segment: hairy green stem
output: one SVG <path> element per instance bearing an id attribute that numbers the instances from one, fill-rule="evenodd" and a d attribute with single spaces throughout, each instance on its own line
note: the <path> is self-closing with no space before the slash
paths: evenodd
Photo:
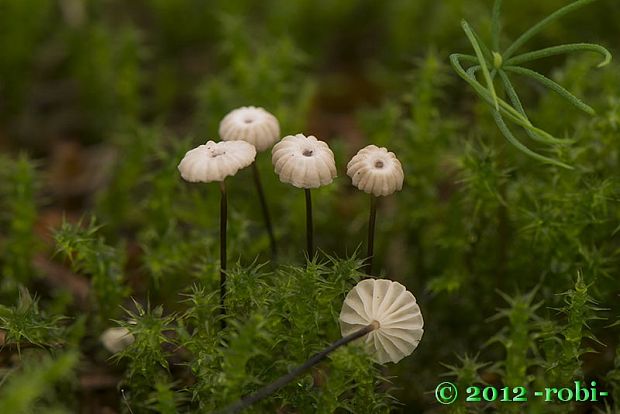
<path id="1" fill-rule="evenodd" d="M 531 52 L 529 52 L 510 58 L 505 61 L 505 65 L 517 65 L 535 60 L 567 53 L 585 51 L 594 52 L 599 54 L 603 57 L 603 61 L 596 66 L 601 67 L 605 66 L 611 62 L 612 56 L 610 52 L 604 47 L 596 44 L 586 43 L 572 43 L 574 44 L 569 44 L 554 46 Z"/>
<path id="2" fill-rule="evenodd" d="M 277 253 L 277 248 L 275 236 L 268 207 L 264 193 L 263 187 L 258 168 L 255 161 L 252 165 L 253 169 L 253 175 L 255 184 L 258 194 L 262 210 L 266 228 L 270 240 L 270 244 L 272 256 L 272 260 L 275 260 Z"/>
<path id="3" fill-rule="evenodd" d="M 465 54 L 453 54 L 458 56 L 459 61 L 462 60 L 466 62 L 474 63 L 478 63 L 478 59 L 474 56 Z M 451 54 L 450 58 L 452 56 Z"/>
<path id="4" fill-rule="evenodd" d="M 471 44 L 474 49 L 475 53 L 480 65 L 490 94 L 493 100 L 494 105 L 496 110 L 499 110 L 499 104 L 497 95 L 494 88 L 493 81 L 491 77 L 488 69 L 486 63 L 480 44 L 477 39 L 473 31 L 464 19 L 461 23 L 463 29 Z"/>
<path id="5" fill-rule="evenodd" d="M 532 125 L 531 122 L 518 111 L 502 99 L 498 97 L 499 105 L 500 105 L 499 112 L 505 115 L 514 123 L 539 135 L 541 141 L 550 144 L 563 144 L 569 142 L 568 140 L 560 139 L 554 137 L 548 133 Z M 461 56 L 460 54 L 454 54 L 450 56 L 451 64 L 459 76 L 467 82 L 476 92 L 480 97 L 490 105 L 493 106 L 493 101 L 487 90 L 473 77 L 466 72 L 461 65 L 459 60 Z"/>
<path id="6" fill-rule="evenodd" d="M 481 71 L 481 66 L 479 65 L 474 65 L 467 69 L 467 75 L 473 79 L 476 79 L 476 74 L 480 69 Z"/>
<path id="7" fill-rule="evenodd" d="M 541 74 L 532 70 L 525 68 L 514 66 L 504 66 L 505 71 L 514 73 L 534 79 L 564 98 L 574 106 L 583 111 L 591 115 L 595 115 L 595 110 L 563 87 L 552 80 Z"/>
<path id="8" fill-rule="evenodd" d="M 493 106 L 493 101 L 489 93 L 482 84 L 481 84 L 474 78 L 468 75 L 460 62 L 461 57 L 469 59 L 470 55 L 452 54 L 450 57 L 451 64 L 459 76 L 469 84 L 483 100 Z M 532 127 L 531 123 L 510 105 L 502 99 L 498 97 L 498 101 L 500 106 L 500 111 L 514 122 L 524 127 Z"/>
<path id="9" fill-rule="evenodd" d="M 528 117 L 518 95 L 511 82 L 509 78 L 503 70 L 499 70 L 498 73 L 502 82 L 505 91 L 514 107 L 527 118 Z M 527 129 L 524 129 L 530 138 L 539 142 L 545 142 L 540 136 L 533 132 Z"/>
<path id="10" fill-rule="evenodd" d="M 238 413 L 253 404 L 264 399 L 292 381 L 297 377 L 326 358 L 332 352 L 338 348 L 366 335 L 374 330 L 379 328 L 379 323 L 375 321 L 353 333 L 334 342 L 322 351 L 314 355 L 303 364 L 269 384 L 260 389 L 253 394 L 245 397 L 233 404 L 216 412 L 215 414 L 231 414 Z"/>
<path id="11" fill-rule="evenodd" d="M 500 112 L 494 111 L 493 116 L 498 127 L 502 133 L 512 145 L 526 154 L 542 162 L 552 164 L 564 168 L 573 170 L 573 167 L 561 162 L 548 157 L 543 156 L 531 150 L 516 139 L 510 130 L 505 123 L 501 116 Z"/>
<path id="12" fill-rule="evenodd" d="M 527 115 L 523 106 L 519 98 L 517 93 L 509 79 L 504 70 L 499 70 L 498 73 L 504 87 L 504 89 L 510 100 L 512 104 L 523 116 L 527 118 Z"/>
<path id="13" fill-rule="evenodd" d="M 517 93 L 504 70 L 499 70 L 498 73 L 504 87 L 505 91 L 514 107 L 527 118 L 527 115 L 523 106 L 519 98 Z M 549 144 L 567 144 L 573 141 L 566 139 L 556 139 L 552 142 L 536 133 L 526 128 L 525 131 L 529 137 L 538 142 Z"/>
<path id="14" fill-rule="evenodd" d="M 500 15 L 501 10 L 502 0 L 495 0 L 492 13 L 492 47 L 496 52 L 499 51 L 500 45 L 501 28 Z"/>
<path id="15" fill-rule="evenodd" d="M 555 20 L 570 12 L 588 4 L 596 0 L 578 0 L 556 11 L 542 20 L 525 32 L 507 48 L 503 55 L 505 60 L 509 59 L 514 53 L 520 47 L 532 37 L 542 30 L 546 25 Z"/>
<path id="16" fill-rule="evenodd" d="M 312 260 L 314 257 L 314 235 L 312 207 L 311 193 L 311 189 L 304 189 L 305 193 L 306 209 L 306 238 L 307 252 L 309 260 Z"/>
<path id="17" fill-rule="evenodd" d="M 525 119 L 529 120 L 525 111 L 518 97 L 516 92 L 504 70 L 511 71 L 512 67 L 504 67 L 501 69 L 495 69 L 490 73 L 493 79 L 498 73 L 499 75 L 505 90 L 512 104 Z M 542 143 L 555 145 L 556 144 L 564 145 L 572 143 L 573 141 L 569 139 L 562 139 L 553 137 L 547 134 L 543 135 L 539 134 L 538 131 L 542 131 L 534 127 L 530 128 L 524 127 L 527 134 L 534 140 Z M 471 66 L 467 71 L 467 75 L 473 79 L 475 79 L 475 73 L 481 69 L 480 65 Z M 540 74 L 534 72 L 537 75 L 542 77 L 548 81 L 554 83 L 556 87 L 548 86 L 559 93 L 561 93 L 554 88 L 560 88 L 564 90 L 564 93 L 570 93 L 559 85 Z M 573 98 L 577 100 L 588 108 L 593 111 L 594 110 L 571 94 Z M 521 70 L 529 72 L 533 72 L 523 68 L 514 68 L 516 73 Z M 589 111 L 574 103 L 577 106 L 581 109 L 589 113 Z"/>
<path id="18" fill-rule="evenodd" d="M 370 207 L 368 229 L 367 251 L 367 255 L 366 274 L 370 276 L 372 275 L 373 266 L 374 250 L 374 245 L 375 225 L 376 219 L 377 203 L 378 199 L 374 195 L 370 194 Z"/>

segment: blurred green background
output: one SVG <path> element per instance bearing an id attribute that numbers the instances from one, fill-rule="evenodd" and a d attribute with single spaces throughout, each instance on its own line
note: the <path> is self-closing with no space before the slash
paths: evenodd
<path id="1" fill-rule="evenodd" d="M 0 4 L 2 146 L 8 149 L 26 148 L 37 154 L 49 154 L 57 141 L 74 141 L 86 144 L 106 142 L 123 122 L 138 121 L 161 124 L 178 133 L 191 133 L 207 137 L 216 135 L 218 119 L 232 107 L 250 103 L 265 106 L 283 117 L 284 132 L 307 130 L 327 139 L 341 135 L 353 140 L 356 112 L 365 107 L 375 107 L 384 99 L 411 86 L 409 72 L 432 51 L 443 64 L 449 52 L 470 50 L 458 22 L 464 17 L 484 35 L 489 25 L 491 1 L 338 1 L 230 1 L 166 0 L 138 1 L 31 0 L 19 1 L 3 0 Z M 529 51 L 548 45 L 580 41 L 601 42 L 612 49 L 620 34 L 618 2 L 600 1 L 551 25 L 528 44 Z M 543 2 L 505 3 L 504 36 L 513 39 L 536 21 L 568 2 L 553 0 Z M 444 102 L 454 108 L 463 100 L 462 85 L 456 84 L 443 92 L 451 97 Z M 305 99 L 304 112 L 291 114 L 291 105 Z M 547 68 L 562 64 L 553 58 L 540 64 Z"/>

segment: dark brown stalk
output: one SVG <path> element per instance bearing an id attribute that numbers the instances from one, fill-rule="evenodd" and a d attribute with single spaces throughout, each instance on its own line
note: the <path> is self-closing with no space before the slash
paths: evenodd
<path id="1" fill-rule="evenodd" d="M 221 194 L 220 213 L 220 298 L 221 314 L 223 318 L 226 314 L 225 304 L 226 286 L 227 253 L 226 251 L 227 237 L 227 196 L 225 182 L 221 180 L 220 185 Z M 221 328 L 224 329 L 226 325 L 224 317 L 221 321 Z"/>
<path id="2" fill-rule="evenodd" d="M 253 171 L 253 175 L 255 184 L 258 194 L 262 210 L 266 228 L 270 240 L 270 244 L 272 256 L 272 260 L 275 260 L 277 255 L 277 248 L 276 241 L 266 199 L 263 188 L 257 164 L 255 161 L 252 165 Z"/>
<path id="3" fill-rule="evenodd" d="M 369 216 L 368 233 L 367 248 L 367 252 L 366 275 L 372 275 L 373 260 L 374 252 L 374 241 L 375 227 L 377 204 L 377 197 L 371 194 L 370 197 L 370 209 Z"/>
<path id="4" fill-rule="evenodd" d="M 313 228 L 312 205 L 311 194 L 310 189 L 305 189 L 306 211 L 306 230 L 307 252 L 309 260 L 312 260 L 314 257 L 314 245 Z"/>
<path id="5" fill-rule="evenodd" d="M 375 329 L 379 328 L 379 323 L 375 321 L 374 322 L 349 335 L 334 342 L 322 351 L 314 355 L 303 364 L 294 369 L 290 372 L 282 376 L 273 382 L 260 389 L 255 393 L 245 397 L 229 406 L 216 412 L 216 414 L 229 414 L 238 413 L 253 404 L 269 396 L 292 381 L 297 377 L 327 357 L 332 352 L 338 348 L 347 344 L 354 340 L 364 336 Z"/>

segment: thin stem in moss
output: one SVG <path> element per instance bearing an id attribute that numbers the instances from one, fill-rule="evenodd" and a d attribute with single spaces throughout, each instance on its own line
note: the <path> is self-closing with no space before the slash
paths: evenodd
<path id="1" fill-rule="evenodd" d="M 376 214 L 378 199 L 377 197 L 371 194 L 370 197 L 370 207 L 368 229 L 367 251 L 367 255 L 366 274 L 372 275 L 372 271 L 374 254 L 374 240 L 375 228 Z"/>
<path id="2" fill-rule="evenodd" d="M 257 164 L 256 162 L 252 164 L 254 181 L 258 194 L 265 223 L 266 229 L 268 233 L 270 244 L 272 259 L 275 259 L 277 255 L 277 248 L 275 236 L 268 207 L 261 180 Z"/>
<path id="3" fill-rule="evenodd" d="M 226 252 L 227 238 L 227 195 L 225 181 L 221 181 L 220 184 L 221 197 L 220 208 L 220 303 L 222 316 L 226 315 L 225 303 L 226 289 L 227 250 Z M 223 329 L 225 326 L 225 321 L 222 317 L 221 323 Z"/>
<path id="4" fill-rule="evenodd" d="M 304 363 L 276 380 L 260 389 L 255 393 L 245 397 L 233 404 L 223 409 L 216 412 L 216 414 L 229 414 L 238 413 L 255 403 L 264 399 L 292 381 L 297 377 L 326 358 L 332 352 L 338 348 L 366 335 L 371 332 L 379 328 L 379 323 L 375 320 L 374 322 L 334 342 L 326 348 L 313 356 Z"/>
<path id="5" fill-rule="evenodd" d="M 307 251 L 308 257 L 311 261 L 314 257 L 314 240 L 313 215 L 312 210 L 311 189 L 304 189 L 305 193 L 306 209 L 306 237 Z"/>

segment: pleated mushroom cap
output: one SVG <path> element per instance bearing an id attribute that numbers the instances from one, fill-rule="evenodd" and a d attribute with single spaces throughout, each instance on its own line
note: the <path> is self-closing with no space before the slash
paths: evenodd
<path id="1" fill-rule="evenodd" d="M 402 189 L 404 179 L 404 175 L 401 164 L 393 152 L 389 152 L 386 148 L 380 148 L 374 145 L 369 145 L 358 152 L 350 161 L 347 166 L 347 174 L 352 180 L 353 185 L 364 192 L 378 196 L 386 196 Z"/>
<path id="2" fill-rule="evenodd" d="M 344 337 L 376 321 L 380 324 L 378 328 L 361 338 L 375 360 L 382 364 L 389 362 L 396 363 L 413 352 L 422 338 L 423 332 L 423 318 L 419 307 L 414 296 L 400 283 L 384 279 L 367 279 L 358 283 L 346 296 L 340 315 L 341 332 Z"/>
<path id="3" fill-rule="evenodd" d="M 306 137 L 302 134 L 285 137 L 275 145 L 272 151 L 272 160 L 275 171 L 282 182 L 291 184 L 296 187 L 305 189 L 316 188 L 331 183 L 337 174 L 333 152 L 326 143 L 317 139 L 313 136 Z"/>
<path id="4" fill-rule="evenodd" d="M 280 137 L 280 128 L 279 123 L 276 117 L 261 107 L 248 106 L 238 108 L 232 111 L 225 116 L 220 123 L 219 128 L 219 132 L 221 139 L 225 141 L 238 140 L 242 140 L 254 145 L 257 151 L 261 152 L 271 147 Z"/>
<path id="5" fill-rule="evenodd" d="M 198 147 L 187 152 L 179 164 L 178 169 L 183 179 L 190 182 L 205 182 L 205 183 L 224 180 L 228 176 L 236 175 L 237 171 L 248 166 L 254 161 L 256 154 L 256 150 L 254 146 L 244 141 L 227 141 L 219 142 L 209 141 L 205 144 Z"/>

